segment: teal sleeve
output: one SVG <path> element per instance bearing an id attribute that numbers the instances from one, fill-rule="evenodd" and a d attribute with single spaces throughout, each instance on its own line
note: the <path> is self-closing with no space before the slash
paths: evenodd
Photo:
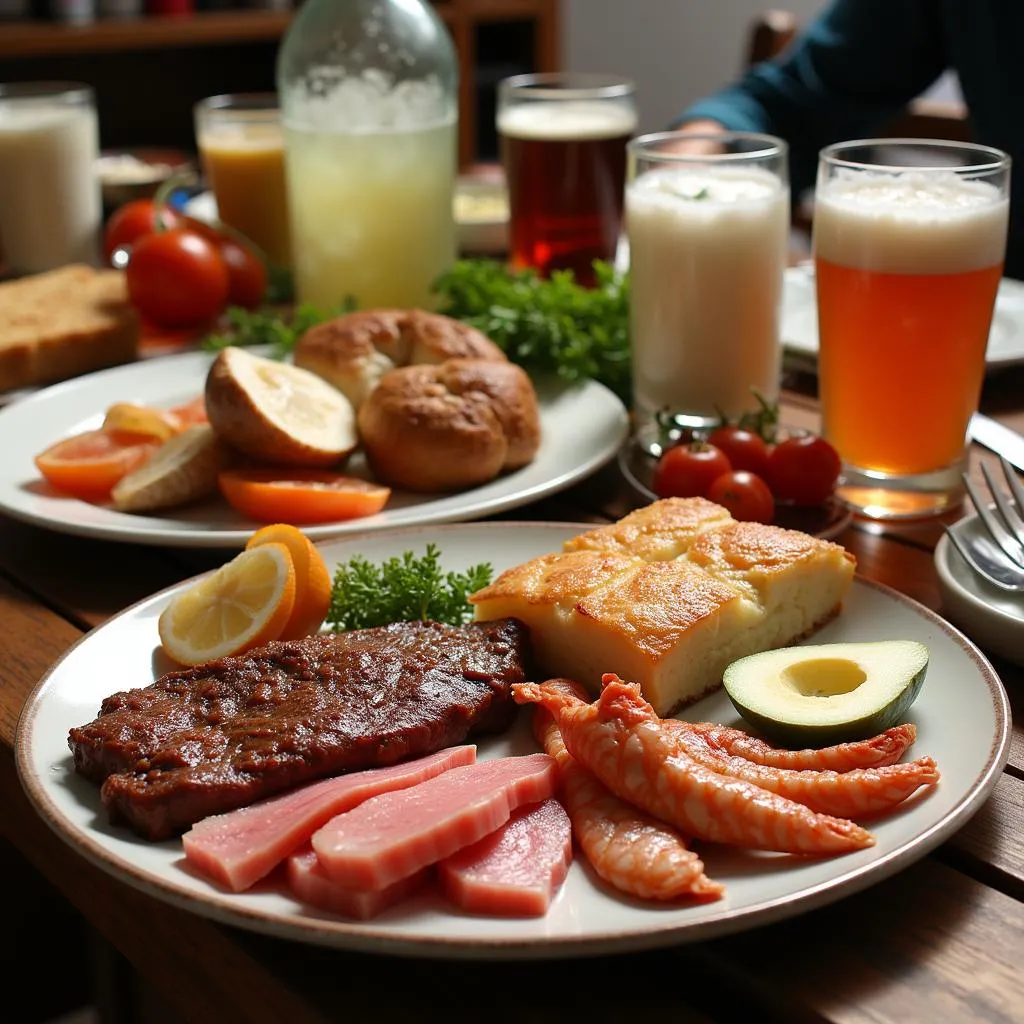
<path id="1" fill-rule="evenodd" d="M 737 82 L 687 108 L 672 124 L 674 128 L 699 117 L 716 120 L 731 130 L 767 132 L 784 138 L 790 145 L 790 176 L 796 194 L 813 184 L 819 149 L 831 142 L 870 136 L 904 105 L 929 87 L 947 68 L 949 60 L 943 42 L 940 0 L 833 0 L 780 57 L 752 68 Z"/>

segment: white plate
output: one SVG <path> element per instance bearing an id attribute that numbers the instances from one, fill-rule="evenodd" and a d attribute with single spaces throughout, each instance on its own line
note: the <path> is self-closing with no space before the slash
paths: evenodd
<path id="1" fill-rule="evenodd" d="M 987 650 L 1024 667 L 1024 594 L 1012 594 L 988 583 L 971 570 L 944 533 L 935 549 L 935 562 L 945 614 L 975 642 Z M 976 513 L 960 520 L 949 528 L 965 538 L 987 538 L 987 533 Z"/>
<path id="2" fill-rule="evenodd" d="M 932 656 L 923 689 L 909 716 L 919 730 L 912 756 L 933 755 L 943 775 L 938 786 L 871 826 L 877 840 L 875 847 L 838 857 L 802 858 L 702 845 L 708 875 L 727 886 L 723 900 L 696 906 L 661 906 L 623 898 L 602 887 L 578 858 L 545 918 L 520 920 L 475 916 L 454 911 L 432 889 L 368 922 L 356 923 L 308 908 L 277 890 L 228 894 L 183 870 L 180 841 L 149 843 L 106 823 L 95 785 L 74 773 L 66 739 L 70 728 L 93 720 L 103 697 L 119 689 L 144 685 L 152 681 L 157 616 L 183 584 L 141 601 L 80 640 L 36 687 L 19 722 L 16 745 L 18 773 L 31 801 L 51 827 L 81 854 L 122 881 L 178 906 L 228 924 L 303 942 L 374 952 L 468 958 L 515 958 L 602 954 L 701 940 L 789 917 L 836 900 L 883 879 L 920 858 L 963 825 L 980 806 L 997 781 L 1009 750 L 1010 716 L 1006 695 L 994 670 L 973 645 L 939 617 L 909 599 L 878 585 L 856 580 L 844 611 L 814 637 L 816 642 L 913 638 L 928 645 Z M 358 553 L 374 562 L 437 542 L 446 568 L 459 570 L 488 559 L 496 571 L 559 547 L 585 526 L 568 524 L 500 523 L 397 531 L 322 544 L 329 565 Z M 532 750 L 527 718 L 525 714 L 509 735 L 479 741 L 480 759 Z M 738 723 L 726 697 L 720 692 L 690 708 L 689 718 Z"/>
<path id="3" fill-rule="evenodd" d="M 4 439 L 4 456 L 0 463 L 0 510 L 20 519 L 58 531 L 108 540 L 187 547 L 242 547 L 257 525 L 241 517 L 219 498 L 162 513 L 127 514 L 60 495 L 43 482 L 32 457 L 65 436 L 100 426 L 107 406 L 122 400 L 169 407 L 202 394 L 211 353 L 188 353 L 135 363 L 98 372 L 50 387 L 0 411 L 0 434 Z M 541 408 L 542 443 L 530 465 L 473 489 L 458 494 L 431 496 L 394 491 L 385 509 L 377 515 L 341 523 L 312 525 L 303 529 L 313 540 L 388 527 L 469 520 L 527 504 L 571 485 L 610 460 L 628 433 L 628 415 L 621 401 L 604 386 L 590 380 L 578 386 L 536 384 Z M 345 471 L 365 476 L 363 460 L 357 453 L 348 463 Z"/>
<path id="4" fill-rule="evenodd" d="M 807 263 L 786 269 L 784 282 L 783 305 L 780 333 L 784 350 L 812 362 L 817 359 L 818 335 L 813 265 Z M 986 362 L 989 370 L 1000 369 L 1024 362 L 1024 282 L 1005 278 L 1000 283 L 987 351 Z"/>

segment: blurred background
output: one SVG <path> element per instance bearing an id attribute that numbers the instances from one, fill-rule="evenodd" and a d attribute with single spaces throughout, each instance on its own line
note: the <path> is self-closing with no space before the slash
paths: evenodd
<path id="1" fill-rule="evenodd" d="M 192 104 L 203 97 L 228 92 L 260 92 L 274 89 L 274 63 L 278 43 L 293 14 L 293 0 L 0 0 L 0 77 L 9 82 L 47 79 L 84 81 L 96 88 L 103 148 L 158 146 L 194 150 Z M 700 3 L 684 0 L 435 0 L 454 37 L 462 65 L 460 161 L 463 167 L 498 157 L 494 125 L 495 85 L 510 74 L 563 69 L 627 74 L 637 82 L 642 131 L 657 130 L 689 102 L 719 86 L 747 64 L 752 23 L 766 8 L 760 0 L 721 0 Z M 791 0 L 784 7 L 803 23 L 824 6 L 824 0 Z M 956 83 L 946 80 L 931 91 L 942 97 L 956 96 Z"/>

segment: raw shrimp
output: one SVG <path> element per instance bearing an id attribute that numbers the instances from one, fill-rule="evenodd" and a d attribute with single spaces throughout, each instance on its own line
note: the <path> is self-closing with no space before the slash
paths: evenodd
<path id="1" fill-rule="evenodd" d="M 707 900 L 720 898 L 725 888 L 707 877 L 701 859 L 688 848 L 683 837 L 675 830 L 614 795 L 587 769 L 578 763 L 568 752 L 552 715 L 542 706 L 534 708 L 533 731 L 546 752 L 558 762 L 561 793 L 578 843 L 591 866 L 602 879 L 619 890 L 645 899 L 670 900 L 689 896 Z M 582 690 L 568 680 L 549 680 L 546 685 L 580 697 Z"/>
<path id="2" fill-rule="evenodd" d="M 605 674 L 601 695 L 592 705 L 547 684 L 516 684 L 512 689 L 518 703 L 540 703 L 554 715 L 568 751 L 614 793 L 687 834 L 712 841 L 774 851 L 824 854 L 845 852 L 872 846 L 873 835 L 852 821 L 821 814 L 753 784 L 712 771 L 677 750 L 672 735 L 641 695 L 639 686 Z"/>
<path id="3" fill-rule="evenodd" d="M 869 739 L 844 743 L 817 749 L 791 750 L 774 747 L 762 740 L 732 727 L 706 722 L 688 723 L 687 726 L 705 736 L 711 745 L 752 762 L 769 767 L 798 770 L 830 770 L 845 772 L 858 768 L 878 768 L 898 763 L 916 739 L 916 727 L 909 723 L 893 727 Z"/>
<path id="4" fill-rule="evenodd" d="M 688 728 L 687 723 L 665 720 L 662 726 L 673 735 L 677 749 L 705 767 L 725 775 L 745 780 L 794 801 L 820 813 L 855 818 L 877 814 L 891 809 L 922 787 L 936 783 L 939 777 L 935 762 L 930 758 L 880 768 L 852 769 L 844 773 L 833 771 L 797 771 L 756 764 L 718 749 L 701 732 Z"/>

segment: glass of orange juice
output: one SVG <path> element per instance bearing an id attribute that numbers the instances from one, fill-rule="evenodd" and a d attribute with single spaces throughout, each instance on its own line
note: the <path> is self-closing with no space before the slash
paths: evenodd
<path id="1" fill-rule="evenodd" d="M 934 140 L 876 139 L 840 143 L 821 150 L 815 196 L 813 243 L 819 330 L 819 387 L 824 433 L 844 460 L 839 496 L 860 514 L 876 520 L 937 515 L 962 501 L 970 417 L 977 408 L 983 383 L 988 338 L 1004 261 L 1009 209 L 1010 157 L 994 148 Z"/>
<path id="2" fill-rule="evenodd" d="M 220 220 L 242 233 L 260 248 L 274 264 L 283 267 L 291 266 L 289 217 L 285 173 L 283 135 L 277 97 L 271 93 L 242 93 L 214 96 L 201 100 L 194 108 L 195 132 L 202 166 L 216 201 Z"/>

